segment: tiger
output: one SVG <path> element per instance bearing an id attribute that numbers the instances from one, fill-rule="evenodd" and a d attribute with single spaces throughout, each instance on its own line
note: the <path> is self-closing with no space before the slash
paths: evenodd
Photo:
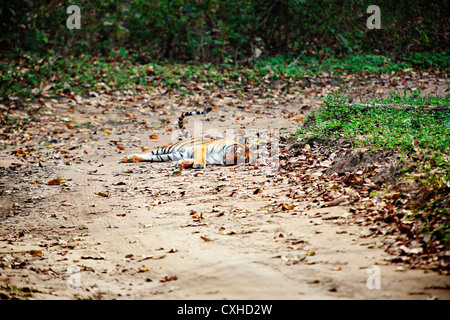
<path id="1" fill-rule="evenodd" d="M 233 165 L 240 163 L 250 163 L 252 159 L 252 155 L 248 146 L 246 143 L 242 144 L 230 139 L 221 139 L 205 141 L 200 137 L 195 137 L 184 139 L 168 147 L 159 148 L 144 154 L 132 154 L 121 158 L 118 163 L 155 162 L 177 161 L 175 174 L 185 168 L 204 169 L 207 165 L 220 165 L 224 166 Z M 178 120 L 178 127 L 183 132 L 185 137 L 189 135 L 184 126 L 184 117 L 194 115 L 203 115 L 210 112 L 213 108 L 208 108 L 202 111 L 193 111 L 182 113 Z"/>

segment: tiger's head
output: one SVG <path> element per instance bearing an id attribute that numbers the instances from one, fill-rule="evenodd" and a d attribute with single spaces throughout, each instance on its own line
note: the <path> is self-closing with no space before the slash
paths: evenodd
<path id="1" fill-rule="evenodd" d="M 247 144 L 240 144 L 235 142 L 231 149 L 227 152 L 225 156 L 225 160 L 228 165 L 232 165 L 244 163 L 252 163 L 252 158 L 253 160 L 252 154 Z"/>

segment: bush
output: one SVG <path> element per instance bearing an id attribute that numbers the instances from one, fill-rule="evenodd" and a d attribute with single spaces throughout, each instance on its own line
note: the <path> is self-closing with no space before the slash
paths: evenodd
<path id="1" fill-rule="evenodd" d="M 120 58 L 132 54 L 144 60 L 157 58 L 166 59 L 207 61 L 217 63 L 231 60 L 236 61 L 250 58 L 256 48 L 261 49 L 263 53 L 271 56 L 281 53 L 289 53 L 295 56 L 306 50 L 308 54 L 327 56 L 361 52 L 371 52 L 377 54 L 448 50 L 448 43 L 444 39 L 448 39 L 448 4 L 437 1 L 396 2 L 381 0 L 376 3 L 381 8 L 382 30 L 368 30 L 365 23 L 369 15 L 366 11 L 371 1 L 313 0 L 256 1 L 218 0 L 162 0 L 158 1 L 142 0 L 82 0 L 76 1 L 16 0 L 9 2 L 0 9 L 0 49 L 3 54 L 21 55 L 25 51 L 44 53 L 53 52 L 76 54 L 100 54 Z M 81 10 L 81 30 L 69 30 L 66 26 L 67 6 L 77 4 Z"/>

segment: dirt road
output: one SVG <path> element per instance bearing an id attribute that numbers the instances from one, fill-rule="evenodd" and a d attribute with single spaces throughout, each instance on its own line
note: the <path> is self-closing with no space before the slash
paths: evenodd
<path id="1" fill-rule="evenodd" d="M 409 269 L 407 265 L 392 262 L 392 256 L 385 252 L 386 237 L 373 235 L 373 227 L 361 222 L 366 219 L 351 212 L 344 202 L 326 206 L 314 196 L 320 192 L 293 172 L 283 170 L 271 175 L 264 174 L 264 167 L 241 165 L 234 167 L 208 167 L 203 170 L 184 170 L 181 175 L 172 176 L 173 165 L 168 163 L 138 164 L 117 164 L 120 156 L 169 144 L 179 113 L 203 105 L 218 106 L 211 113 L 194 120 L 203 120 L 203 129 L 227 130 L 272 129 L 286 137 L 295 132 L 307 106 L 318 106 L 320 96 L 334 91 L 329 85 L 321 87 L 320 95 L 314 87 L 301 93 L 268 96 L 226 91 L 207 93 L 203 87 L 187 96 L 174 92 L 165 94 L 157 88 L 150 92 L 143 91 L 108 94 L 93 92 L 89 98 L 75 97 L 59 100 L 42 100 L 36 104 L 41 110 L 38 117 L 27 124 L 27 128 L 10 133 L 7 147 L 0 152 L 0 218 L 0 293 L 2 298 L 57 299 L 412 299 L 449 298 L 449 278 L 430 270 Z M 308 179 L 321 183 L 325 179 L 319 166 Z M 302 191 L 302 197 L 292 197 L 296 190 Z M 193 119 L 188 119 L 188 129 L 192 129 Z M 16 117 L 25 116 L 17 109 Z"/>

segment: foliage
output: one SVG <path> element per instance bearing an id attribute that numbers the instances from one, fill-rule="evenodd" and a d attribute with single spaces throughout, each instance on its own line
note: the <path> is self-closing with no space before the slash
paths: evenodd
<path id="1" fill-rule="evenodd" d="M 140 0 L 85 0 L 73 1 L 17 0 L 8 3 L 0 8 L 0 46 L 3 54 L 21 55 L 25 51 L 40 53 L 85 54 L 123 57 L 136 53 L 143 63 L 156 58 L 168 58 L 174 60 L 207 61 L 215 63 L 250 59 L 257 48 L 270 57 L 284 52 L 296 56 L 305 50 L 308 55 L 325 56 L 364 52 L 377 54 L 396 53 L 411 53 L 435 50 L 441 52 L 448 49 L 448 25 L 448 4 L 437 1 L 396 2 L 381 0 L 376 3 L 381 8 L 382 30 L 367 29 L 366 22 L 370 15 L 366 11 L 371 1 L 279 0 L 268 1 L 204 0 L 200 1 L 184 0 L 162 0 L 158 1 Z M 74 4 L 81 8 L 81 29 L 70 30 L 66 27 L 67 7 Z M 423 63 L 420 56 L 413 56 L 419 63 Z"/>
<path id="2" fill-rule="evenodd" d="M 337 135 L 346 138 L 354 138 L 355 144 L 373 145 L 410 152 L 418 145 L 423 148 L 429 148 L 443 152 L 450 152 L 450 115 L 448 111 L 424 110 L 419 106 L 430 105 L 450 105 L 450 95 L 443 97 L 430 96 L 422 98 L 418 89 L 412 95 L 406 94 L 402 95 L 397 92 L 392 92 L 389 97 L 373 103 L 396 104 L 406 104 L 420 107 L 416 109 L 408 110 L 400 108 L 391 109 L 380 105 L 372 108 L 354 106 L 349 108 L 350 98 L 339 93 L 329 96 L 325 100 L 325 107 L 314 114 L 316 125 L 315 131 L 319 134 L 328 135 Z"/>
<path id="3" fill-rule="evenodd" d="M 23 99 L 29 99 L 39 95 L 44 90 L 47 95 L 55 95 L 62 94 L 66 91 L 72 91 L 76 94 L 87 94 L 91 88 L 102 82 L 106 84 L 113 90 L 121 90 L 139 85 L 150 87 L 161 84 L 179 88 L 181 83 L 192 81 L 206 82 L 210 85 L 219 87 L 228 86 L 234 86 L 242 90 L 242 85 L 249 84 L 270 86 L 274 80 L 282 79 L 286 81 L 302 79 L 306 75 L 313 75 L 324 72 L 337 74 L 350 73 L 387 73 L 411 70 L 415 65 L 415 60 L 394 61 L 386 56 L 368 54 L 364 55 L 350 55 L 339 59 L 335 56 L 322 59 L 312 56 L 305 56 L 295 57 L 288 55 L 279 55 L 274 57 L 264 56 L 249 67 L 237 66 L 230 62 L 225 62 L 219 65 L 197 63 L 193 64 L 167 63 L 162 62 L 140 63 L 138 54 L 126 58 L 108 57 L 100 57 L 88 55 L 74 56 L 48 55 L 44 57 L 31 53 L 25 54 L 19 59 L 3 59 L 0 63 L 0 96 L 3 101 L 9 101 L 11 97 Z M 426 53 L 427 61 L 427 67 L 446 70 L 448 66 L 448 55 Z M 415 59 L 419 56 L 424 54 L 416 54 Z"/>
<path id="4" fill-rule="evenodd" d="M 422 107 L 430 105 L 450 106 L 450 94 L 444 97 L 430 96 L 422 97 L 418 89 L 412 94 L 393 92 L 385 99 L 374 101 L 374 103 L 403 105 L 407 104 L 418 108 L 410 110 L 399 108 L 392 109 L 381 106 L 370 108 L 354 106 L 350 108 L 350 98 L 339 93 L 327 97 L 323 108 L 308 114 L 305 125 L 296 133 L 301 136 L 307 135 L 318 138 L 335 137 L 341 139 L 350 140 L 354 146 L 370 146 L 374 149 L 397 150 L 405 154 L 402 167 L 397 174 L 407 181 L 412 180 L 405 185 L 416 185 L 418 189 L 405 191 L 414 194 L 413 200 L 407 206 L 413 213 L 409 218 L 413 220 L 420 220 L 421 226 L 419 231 L 432 234 L 437 239 L 447 243 L 450 241 L 450 227 L 448 220 L 450 213 L 449 207 L 450 197 L 450 113 L 446 110 L 428 110 Z"/>

